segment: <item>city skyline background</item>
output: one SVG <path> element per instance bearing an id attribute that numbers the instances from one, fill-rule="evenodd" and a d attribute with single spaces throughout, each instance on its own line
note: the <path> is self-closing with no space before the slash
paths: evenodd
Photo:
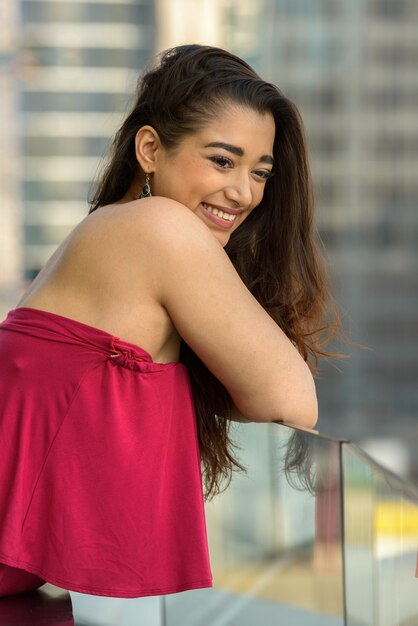
<path id="1" fill-rule="evenodd" d="M 389 452 L 395 469 L 418 475 L 418 426 L 418 4 L 412 0 L 319 0 L 313 3 L 306 0 L 111 0 L 11 0 L 0 7 L 0 316 L 15 305 L 24 288 L 71 229 L 86 215 L 88 192 L 112 138 L 129 105 L 139 74 L 158 52 L 172 45 L 195 42 L 222 46 L 243 57 L 266 79 L 272 81 L 299 106 L 306 128 L 317 195 L 317 226 L 325 244 L 331 280 L 349 340 L 368 345 L 369 351 L 342 345 L 352 358 L 335 364 L 322 363 L 317 381 L 320 410 L 320 431 L 363 442 L 371 438 L 400 443 Z"/>

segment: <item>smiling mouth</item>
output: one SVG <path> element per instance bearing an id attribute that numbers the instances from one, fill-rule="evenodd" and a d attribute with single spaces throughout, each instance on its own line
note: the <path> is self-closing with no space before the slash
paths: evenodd
<path id="1" fill-rule="evenodd" d="M 223 210 L 221 210 L 206 203 L 201 202 L 202 206 L 210 213 L 215 216 L 223 220 L 228 223 L 233 223 L 235 220 L 237 216 L 236 214 L 229 213 Z"/>

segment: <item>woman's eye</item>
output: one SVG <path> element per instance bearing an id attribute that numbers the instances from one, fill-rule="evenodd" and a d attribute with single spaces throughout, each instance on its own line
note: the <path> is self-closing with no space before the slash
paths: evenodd
<path id="1" fill-rule="evenodd" d="M 214 156 L 216 157 L 211 157 L 210 160 L 220 167 L 226 169 L 233 166 L 233 164 L 231 160 L 226 157 L 222 156 Z"/>
<path id="2" fill-rule="evenodd" d="M 253 172 L 256 176 L 266 181 L 271 178 L 274 174 L 273 172 L 265 170 L 257 170 Z"/>

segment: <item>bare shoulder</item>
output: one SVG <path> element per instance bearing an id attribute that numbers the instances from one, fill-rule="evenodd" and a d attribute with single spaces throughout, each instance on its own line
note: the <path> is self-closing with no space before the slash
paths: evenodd
<path id="1" fill-rule="evenodd" d="M 88 254 L 101 258 L 106 250 L 114 259 L 129 258 L 133 265 L 144 268 L 152 266 L 152 272 L 169 270 L 173 261 L 181 261 L 182 264 L 190 260 L 198 259 L 205 255 L 218 257 L 225 263 L 232 266 L 223 248 L 206 225 L 189 209 L 176 201 L 166 198 L 154 197 L 117 205 L 111 205 L 101 208 L 92 214 L 81 224 L 78 238 L 81 248 L 88 250 Z"/>
<path id="2" fill-rule="evenodd" d="M 215 263 L 227 271 L 235 273 L 232 264 L 222 246 L 208 227 L 187 207 L 173 200 L 157 197 L 121 204 L 109 205 L 101 208 L 89 215 L 85 219 L 73 233 L 66 248 L 66 257 L 71 264 L 71 271 L 78 267 L 77 274 L 83 276 L 86 267 L 90 267 L 89 275 L 82 280 L 99 281 L 93 270 L 109 282 L 113 277 L 115 281 L 125 281 L 128 288 L 133 289 L 137 285 L 147 285 L 147 289 L 156 288 L 154 295 L 160 293 L 160 288 L 164 289 L 164 283 L 179 275 L 189 275 L 193 265 Z"/>
<path id="3" fill-rule="evenodd" d="M 151 237 L 164 236 L 164 232 L 169 235 L 184 233 L 187 235 L 191 232 L 204 237 L 210 235 L 207 228 L 193 212 L 179 202 L 164 197 L 152 197 L 122 204 L 109 205 L 100 209 L 88 216 L 87 221 L 91 222 L 92 228 L 108 231 L 113 235 L 119 232 L 129 233 L 134 237 L 140 236 Z"/>

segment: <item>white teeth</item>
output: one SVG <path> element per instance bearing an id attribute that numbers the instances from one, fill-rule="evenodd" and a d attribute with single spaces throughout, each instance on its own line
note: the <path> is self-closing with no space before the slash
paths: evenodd
<path id="1" fill-rule="evenodd" d="M 211 213 L 227 221 L 234 221 L 236 217 L 236 215 L 230 214 L 224 211 L 220 210 L 217 209 L 205 203 L 202 203 L 205 208 Z"/>

